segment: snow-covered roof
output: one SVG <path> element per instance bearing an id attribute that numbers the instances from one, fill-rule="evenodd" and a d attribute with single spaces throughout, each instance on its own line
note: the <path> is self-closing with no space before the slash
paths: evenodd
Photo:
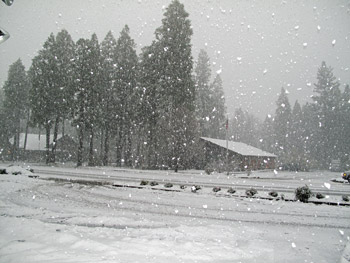
<path id="1" fill-rule="evenodd" d="M 248 156 L 269 157 L 277 157 L 277 156 L 273 154 L 254 147 L 246 144 L 244 143 L 232 141 L 228 141 L 228 150 L 239 154 L 243 156 Z M 209 142 L 224 148 L 226 149 L 226 140 L 214 139 L 213 138 L 201 137 L 201 139 Z"/>
<path id="2" fill-rule="evenodd" d="M 32 134 L 27 134 L 27 137 L 26 150 L 32 150 L 45 151 L 46 149 L 46 135 Z M 19 146 L 22 150 L 24 147 L 25 137 L 25 133 L 20 133 Z M 50 144 L 52 144 L 53 140 L 53 135 L 51 135 L 50 138 Z M 9 140 L 12 145 L 14 143 L 14 139 L 13 137 Z M 63 136 L 58 134 L 57 139 L 59 139 Z"/>

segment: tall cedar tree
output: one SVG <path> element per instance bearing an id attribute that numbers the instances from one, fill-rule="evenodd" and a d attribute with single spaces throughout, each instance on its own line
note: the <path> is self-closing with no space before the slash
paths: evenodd
<path id="1" fill-rule="evenodd" d="M 340 159 L 342 164 L 344 164 L 344 169 L 349 169 L 350 167 L 350 138 L 349 134 L 350 126 L 350 89 L 349 85 L 346 85 L 346 86 L 343 93 L 341 97 L 342 97 L 340 104 L 340 112 L 339 116 L 340 118 L 339 123 L 340 121 L 340 125 L 339 130 L 340 128 L 341 143 L 339 151 L 341 155 Z M 346 165 L 347 162 L 347 167 Z"/>
<path id="2" fill-rule="evenodd" d="M 74 96 L 74 89 L 73 84 L 74 72 L 73 67 L 74 55 L 74 51 L 75 45 L 70 35 L 67 30 L 61 30 L 57 35 L 55 41 L 54 56 L 55 60 L 52 62 L 56 64 L 55 80 L 54 78 L 55 86 L 55 122 L 53 138 L 53 144 L 52 148 L 51 161 L 55 162 L 56 151 L 58 132 L 59 124 L 65 120 L 70 114 Z"/>
<path id="3" fill-rule="evenodd" d="M 113 110 L 114 100 L 118 95 L 116 89 L 115 80 L 117 79 L 116 70 L 117 65 L 116 56 L 116 47 L 117 43 L 111 31 L 109 31 L 104 39 L 101 44 L 101 80 L 102 84 L 101 97 L 101 110 L 102 114 L 101 133 L 102 140 L 101 144 L 102 164 L 104 165 L 108 165 L 109 159 L 109 143 L 111 135 L 112 122 L 115 120 L 115 114 Z"/>
<path id="4" fill-rule="evenodd" d="M 124 156 L 125 165 L 132 166 L 132 138 L 134 130 L 134 107 L 136 103 L 135 97 L 137 82 L 137 72 L 138 58 L 135 50 L 136 46 L 135 42 L 130 36 L 129 26 L 125 25 L 117 41 L 116 50 L 116 61 L 117 65 L 116 70 L 117 78 L 115 83 L 116 87 L 116 92 L 114 100 L 114 104 L 116 115 L 115 122 L 116 140 L 117 158 L 116 162 L 120 167 L 122 158 Z"/>
<path id="5" fill-rule="evenodd" d="M 211 97 L 210 120 L 210 124 L 211 128 L 210 137 L 215 138 L 224 139 L 225 137 L 225 125 L 224 125 L 226 117 L 225 118 L 226 112 L 225 99 L 224 95 L 223 86 L 222 80 L 220 74 L 217 74 L 212 84 L 211 85 L 211 91 L 212 95 Z"/>
<path id="6" fill-rule="evenodd" d="M 97 128 L 101 126 L 101 118 L 102 114 L 101 103 L 102 96 L 101 85 L 101 63 L 100 46 L 96 34 L 93 34 L 89 42 L 89 46 L 90 50 L 89 54 L 90 76 L 91 74 L 90 84 L 87 88 L 87 94 L 86 109 L 87 115 L 85 127 L 88 134 L 89 148 L 88 166 L 95 166 L 96 164 L 94 153 L 95 152 L 94 145 L 95 133 Z"/>
<path id="7" fill-rule="evenodd" d="M 193 34 L 190 21 L 183 5 L 178 0 L 174 0 L 167 8 L 162 21 L 162 26 L 156 30 L 156 37 L 160 51 L 160 60 L 159 69 L 161 73 L 159 81 L 161 90 L 163 97 L 160 102 L 160 106 L 162 110 L 161 123 L 158 128 L 164 130 L 164 135 L 162 145 L 166 150 L 165 154 L 167 165 L 174 168 L 177 172 L 179 165 L 185 165 L 185 155 L 188 148 L 192 143 L 194 138 L 193 130 L 189 126 L 195 122 L 194 113 L 195 90 L 192 76 L 193 62 L 191 54 L 191 36 Z"/>
<path id="8" fill-rule="evenodd" d="M 142 53 L 140 56 L 139 77 L 140 87 L 139 95 L 140 107 L 143 118 L 139 120 L 140 127 L 142 127 L 140 134 L 143 134 L 143 139 L 145 143 L 141 146 L 141 166 L 154 169 L 160 166 L 159 156 L 160 154 L 159 150 L 160 134 L 157 133 L 160 132 L 159 125 L 161 114 L 161 107 L 160 101 L 164 99 L 160 90 L 160 83 L 159 81 L 161 72 L 159 71 L 160 59 L 161 58 L 160 54 L 159 43 L 154 41 L 150 46 L 143 48 Z"/>
<path id="9" fill-rule="evenodd" d="M 59 87 L 57 85 L 57 76 L 56 74 L 58 70 L 55 55 L 55 51 L 56 45 L 55 40 L 55 36 L 51 33 L 36 57 L 32 60 L 32 64 L 30 70 L 30 76 L 32 87 L 30 91 L 31 119 L 32 124 L 42 126 L 46 129 L 46 163 L 51 162 L 50 147 L 50 134 L 53 123 L 55 123 L 57 115 L 57 109 L 59 101 L 56 97 L 59 91 Z"/>
<path id="10" fill-rule="evenodd" d="M 74 122 L 77 126 L 78 132 L 78 138 L 79 144 L 77 158 L 77 164 L 78 166 L 82 165 L 85 133 L 87 133 L 89 137 L 89 154 L 88 165 L 94 165 L 93 147 L 94 135 L 94 127 L 98 125 L 98 121 L 100 116 L 100 111 L 99 102 L 101 97 L 100 93 L 100 68 L 99 61 L 100 57 L 99 52 L 99 46 L 97 38 L 94 33 L 90 39 L 78 39 L 76 46 L 75 75 L 76 79 L 76 88 L 75 97 L 76 99 L 74 111 Z"/>
<path id="11" fill-rule="evenodd" d="M 317 112 L 317 118 L 319 123 L 318 138 L 317 146 L 320 160 L 323 165 L 324 163 L 324 168 L 328 168 L 331 160 L 341 157 L 338 155 L 341 142 L 340 140 L 340 128 L 339 117 L 341 96 L 341 92 L 339 88 L 340 85 L 333 73 L 333 69 L 327 66 L 325 62 L 322 62 L 321 66 L 318 70 L 317 79 L 314 90 L 317 94 L 313 98 Z"/>
<path id="12" fill-rule="evenodd" d="M 19 147 L 19 135 L 21 130 L 20 123 L 20 119 L 27 119 L 27 113 L 29 113 L 28 100 L 30 86 L 25 69 L 25 68 L 20 59 L 19 59 L 9 67 L 8 77 L 3 88 L 5 97 L 4 103 L 5 123 L 10 126 L 6 127 L 10 132 L 11 135 L 14 135 L 13 150 L 13 157 L 17 158 Z"/>
<path id="13" fill-rule="evenodd" d="M 289 136 L 290 131 L 291 113 L 291 107 L 288 98 L 287 93 L 283 87 L 276 103 L 277 109 L 276 107 L 276 112 L 274 122 L 275 136 L 276 134 L 275 141 L 275 145 L 276 149 L 275 151 L 279 156 L 282 164 L 288 162 L 289 146 L 290 139 Z"/>
<path id="14" fill-rule="evenodd" d="M 211 99 L 213 95 L 210 88 L 210 79 L 211 75 L 210 62 L 209 56 L 205 50 L 201 49 L 199 53 L 198 58 L 197 64 L 195 68 L 195 78 L 196 98 L 195 103 L 196 101 L 196 114 L 199 124 L 200 136 L 205 137 L 210 137 L 211 127 L 210 123 L 212 108 L 212 103 Z"/>

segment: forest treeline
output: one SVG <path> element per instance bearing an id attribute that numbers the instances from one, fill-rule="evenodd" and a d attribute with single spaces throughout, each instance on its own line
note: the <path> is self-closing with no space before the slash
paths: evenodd
<path id="1" fill-rule="evenodd" d="M 50 35 L 33 61 L 27 72 L 20 59 L 10 66 L 0 102 L 0 154 L 8 147 L 14 160 L 19 156 L 19 133 L 33 129 L 44 130 L 46 135 L 46 163 L 55 162 L 57 135 L 73 128 L 77 144 L 77 165 L 107 165 L 111 163 L 132 167 L 153 168 L 194 168 L 203 167 L 203 151 L 198 144 L 200 136 L 225 139 L 226 109 L 222 81 L 219 74 L 212 76 L 209 57 L 205 50 L 201 50 L 195 64 L 192 57 L 191 37 L 193 33 L 188 15 L 180 1 L 174 0 L 166 9 L 161 26 L 155 30 L 155 39 L 137 55 L 135 42 L 130 36 L 130 30 L 126 24 L 117 40 L 110 31 L 100 43 L 94 33 L 89 40 L 81 38 L 75 43 L 66 29 Z M 313 102 L 302 106 L 297 101 L 292 109 L 287 94 L 283 87 L 278 99 L 275 116 L 269 116 L 261 123 L 257 118 L 239 108 L 229 119 L 228 137 L 232 140 L 244 142 L 276 154 L 281 165 L 301 169 L 312 167 L 327 167 L 333 159 L 341 159 L 343 163 L 349 163 L 350 136 L 346 131 L 350 131 L 350 93 L 348 85 L 343 92 L 330 67 L 323 62 L 318 71 Z M 13 138 L 13 145 L 9 145 L 9 138 Z M 50 148 L 50 136 L 53 142 Z"/>
<path id="2" fill-rule="evenodd" d="M 14 136 L 14 145 L 13 154 L 16 158 L 19 142 L 19 133 L 25 129 L 22 119 L 26 119 L 30 127 L 39 127 L 46 132 L 46 162 L 55 162 L 56 144 L 57 138 L 63 124 L 69 123 L 76 128 L 77 152 L 77 166 L 81 165 L 84 160 L 84 149 L 88 148 L 87 160 L 89 165 L 114 163 L 118 165 L 135 166 L 154 168 L 171 167 L 176 169 L 179 165 L 192 168 L 195 156 L 194 146 L 200 135 L 201 124 L 214 138 L 224 130 L 225 113 L 222 83 L 219 74 L 210 84 L 210 71 L 202 72 L 201 67 L 209 68 L 206 54 L 203 50 L 194 74 L 194 65 L 192 54 L 191 37 L 193 33 L 188 15 L 181 3 L 175 0 L 166 9 L 161 26 L 155 30 L 155 39 L 150 46 L 143 48 L 141 54 L 137 55 L 135 42 L 130 36 L 130 30 L 126 24 L 117 40 L 110 31 L 100 44 L 95 33 L 88 39 L 80 39 L 75 43 L 67 31 L 63 30 L 56 35 L 51 34 L 33 61 L 27 73 L 20 59 L 10 66 L 7 80 L 4 86 L 4 100 L 2 110 L 2 142 L 7 142 L 10 137 Z M 53 146 L 49 149 L 51 135 Z"/>
<path id="3" fill-rule="evenodd" d="M 341 165 L 336 169 L 350 169 L 350 88 L 347 84 L 342 91 L 338 79 L 334 76 L 332 67 L 328 66 L 323 61 L 317 72 L 317 81 L 314 85 L 314 94 L 311 102 L 301 106 L 297 100 L 292 107 L 288 98 L 288 91 L 282 88 L 276 103 L 276 110 L 274 116 L 268 115 L 262 123 L 257 118 L 241 109 L 237 109 L 234 114 L 230 128 L 230 133 L 234 140 L 241 141 L 260 148 L 277 155 L 280 166 L 285 169 L 292 170 L 306 170 L 313 168 L 332 169 L 332 161 L 337 160 L 333 163 L 338 163 Z"/>

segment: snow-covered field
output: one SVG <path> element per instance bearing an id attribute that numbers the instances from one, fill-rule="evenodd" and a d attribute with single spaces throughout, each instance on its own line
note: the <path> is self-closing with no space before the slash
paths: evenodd
<path id="1" fill-rule="evenodd" d="M 301 203 L 228 196 L 222 193 L 214 193 L 206 188 L 195 194 L 188 190 L 167 192 L 147 187 L 142 189 L 60 181 L 46 180 L 54 174 L 39 174 L 39 178 L 33 178 L 34 174 L 18 166 L 8 167 L 4 163 L 0 168 L 6 168 L 9 174 L 0 174 L 0 262 L 193 262 L 350 262 L 350 207 L 308 204 Z M 72 169 L 52 168 L 53 171 L 79 172 L 88 179 L 93 174 L 101 176 L 101 182 L 110 180 L 118 181 L 118 177 L 138 178 L 143 176 L 148 179 L 184 180 L 184 174 L 174 176 L 158 171 L 150 171 L 145 173 L 112 169 L 90 168 Z M 318 175 L 309 173 L 309 179 L 302 180 L 325 190 L 336 188 L 343 191 L 350 190 L 350 185 L 334 185 L 325 180 L 328 174 L 316 181 Z M 226 180 L 233 180 L 221 175 L 211 176 L 196 174 L 186 181 L 197 180 L 224 184 Z M 268 187 L 283 185 L 285 175 L 281 173 L 277 179 L 268 179 Z M 250 184 L 260 187 L 259 180 L 236 179 L 235 185 Z M 291 184 L 301 181 L 296 178 Z M 15 175 L 11 173 L 19 171 L 22 173 Z"/>

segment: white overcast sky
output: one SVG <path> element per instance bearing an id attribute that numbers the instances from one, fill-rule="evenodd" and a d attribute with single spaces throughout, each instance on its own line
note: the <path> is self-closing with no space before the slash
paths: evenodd
<path id="1" fill-rule="evenodd" d="M 229 112 L 240 106 L 261 118 L 275 113 L 275 103 L 282 86 L 288 90 L 292 107 L 296 99 L 303 104 L 310 99 L 316 79 L 317 70 L 323 60 L 334 69 L 334 73 L 342 85 L 350 82 L 350 1 L 324 0 L 293 0 L 182 0 L 193 26 L 193 56 L 196 61 L 199 49 L 205 49 L 209 54 L 212 64 L 212 74 L 220 73 L 223 79 L 226 102 Z M 0 27 L 9 32 L 12 37 L 0 46 L 0 86 L 6 81 L 9 66 L 20 57 L 28 70 L 34 56 L 51 33 L 57 34 L 61 29 L 67 29 L 75 41 L 81 38 L 89 38 L 94 31 L 101 42 L 108 31 L 112 30 L 116 39 L 125 24 L 129 25 L 132 36 L 138 46 L 138 54 L 141 47 L 149 45 L 154 38 L 154 30 L 160 26 L 165 7 L 169 5 L 170 0 L 50 0 L 14 0 L 13 5 L 9 7 L 0 2 Z"/>

